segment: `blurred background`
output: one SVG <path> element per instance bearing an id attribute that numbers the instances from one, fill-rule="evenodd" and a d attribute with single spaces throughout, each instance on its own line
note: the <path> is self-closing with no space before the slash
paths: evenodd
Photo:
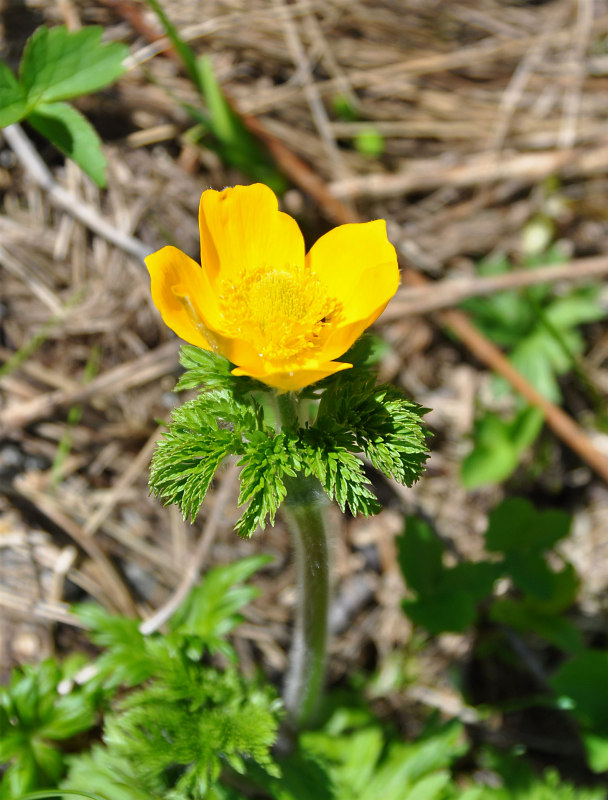
<path id="1" fill-rule="evenodd" d="M 445 544 L 447 564 L 482 559 L 488 512 L 514 495 L 572 515 L 572 527 L 553 558 L 573 565 L 581 582 L 568 613 L 588 643 L 605 648 L 608 574 L 608 330 L 605 323 L 608 232 L 608 4 L 602 0 L 471 1 L 281 0 L 164 0 L 162 8 L 200 67 L 194 81 L 153 7 L 134 0 L 2 0 L 0 56 L 16 71 L 26 39 L 40 25 L 103 25 L 105 39 L 129 45 L 128 71 L 112 86 L 73 102 L 98 131 L 107 161 L 107 186 L 103 190 L 26 123 L 22 128 L 64 194 L 31 175 L 32 163 L 0 136 L 0 673 L 4 679 L 14 665 L 80 647 L 81 635 L 68 603 L 87 597 L 123 614 L 148 616 L 178 588 L 194 549 L 207 536 L 200 569 L 262 551 L 276 558 L 256 579 L 262 591 L 234 636 L 242 666 L 280 679 L 289 645 L 294 582 L 287 537 L 281 523 L 244 542 L 233 533 L 237 489 L 233 472 L 220 479 L 193 527 L 148 496 L 147 473 L 153 447 L 172 408 L 184 400 L 171 392 L 180 373 L 177 341 L 152 305 L 141 254 L 171 243 L 198 259 L 197 205 L 202 190 L 264 180 L 280 193 L 282 207 L 299 220 L 308 245 L 335 224 L 385 218 L 403 270 L 402 287 L 374 328 L 378 373 L 428 409 L 431 456 L 425 476 L 412 490 L 388 483 L 370 467 L 369 477 L 385 508 L 375 519 L 334 517 L 335 601 L 330 679 L 336 686 L 355 670 L 372 677 L 377 706 L 410 734 L 430 706 L 450 715 L 463 710 L 460 688 L 474 686 L 475 703 L 491 702 L 526 683 L 526 667 L 513 669 L 479 658 L 484 625 L 425 638 L 400 608 L 406 589 L 397 561 L 396 537 L 411 514 L 430 521 Z M 551 724 L 518 710 L 495 722 L 504 743 L 524 742 L 543 759 L 567 763 L 581 775 L 586 768 Z M 562 658 L 554 640 L 527 638 L 524 621 L 520 640 L 543 676 Z M 462 668 L 459 688 L 453 678 L 454 664 Z M 524 378 L 514 381 L 508 363 Z"/>

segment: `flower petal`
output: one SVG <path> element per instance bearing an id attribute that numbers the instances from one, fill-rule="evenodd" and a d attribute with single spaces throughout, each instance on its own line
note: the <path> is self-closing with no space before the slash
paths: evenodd
<path id="1" fill-rule="evenodd" d="M 248 186 L 237 186 L 220 191 L 208 190 L 202 193 L 199 209 L 199 221 L 201 241 L 201 261 L 213 284 L 221 273 L 222 278 L 229 280 L 240 275 L 243 269 L 254 268 L 267 264 L 280 269 L 286 264 L 304 264 L 304 241 L 296 221 L 288 215 L 279 211 L 277 198 L 269 187 L 259 183 Z"/>
<path id="2" fill-rule="evenodd" d="M 378 307 L 386 304 L 398 288 L 399 277 L 397 259 L 394 246 L 388 241 L 384 219 L 365 223 L 346 224 L 330 230 L 315 243 L 306 257 L 311 269 L 328 289 L 329 294 L 342 303 L 344 319 L 350 321 L 367 317 Z M 364 288 L 361 284 L 364 275 L 368 282 Z"/>
<path id="3" fill-rule="evenodd" d="M 332 332 L 319 350 L 319 358 L 326 359 L 334 359 L 344 354 L 364 331 L 368 327 L 382 314 L 390 299 L 396 292 L 394 271 L 383 265 L 370 267 L 361 275 L 348 305 L 344 310 L 343 319 Z"/>
<path id="4" fill-rule="evenodd" d="M 325 362 L 306 367 L 298 367 L 292 371 L 278 370 L 261 371 L 239 367 L 232 370 L 232 374 L 238 376 L 246 375 L 278 389 L 282 392 L 291 391 L 296 391 L 339 371 L 352 368 L 352 364 L 340 362 Z"/>
<path id="5" fill-rule="evenodd" d="M 399 274 L 396 253 L 386 234 L 386 224 L 382 219 L 366 223 L 346 224 L 331 230 L 315 243 L 306 258 L 312 270 L 327 287 L 329 293 L 342 303 L 341 320 L 319 350 L 319 359 L 328 360 L 339 357 L 348 350 L 365 329 L 378 318 L 398 288 Z"/>
<path id="6" fill-rule="evenodd" d="M 201 325 L 197 323 L 196 313 L 199 300 L 204 297 L 204 285 L 201 267 L 178 248 L 167 246 L 144 259 L 151 278 L 151 290 L 152 298 L 164 321 L 178 336 L 190 343 L 208 350 L 210 346 Z M 184 298 L 188 298 L 192 301 L 190 309 Z"/>

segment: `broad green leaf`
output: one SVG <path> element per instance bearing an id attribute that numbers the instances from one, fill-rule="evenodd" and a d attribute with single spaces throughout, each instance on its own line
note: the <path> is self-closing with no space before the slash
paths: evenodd
<path id="1" fill-rule="evenodd" d="M 568 535 L 571 522 L 570 516 L 561 511 L 552 509 L 538 512 L 528 500 L 521 498 L 510 498 L 499 505 L 490 515 L 488 528 L 486 532 L 486 545 L 489 550 L 495 552 L 545 552 L 554 547 L 556 543 Z"/>
<path id="2" fill-rule="evenodd" d="M 102 26 L 89 26 L 76 31 L 69 31 L 62 25 L 50 29 L 43 25 L 36 30 L 26 43 L 20 67 L 20 76 L 30 109 L 41 102 L 49 103 L 72 98 L 96 91 L 116 80 L 125 70 L 123 62 L 128 54 L 128 47 L 119 43 L 101 44 Z"/>
<path id="3" fill-rule="evenodd" d="M 554 593 L 555 583 L 555 574 L 541 554 L 537 552 L 531 552 L 526 550 L 522 552 L 509 552 L 505 558 L 505 568 L 518 588 L 525 593 L 540 600 L 546 601 L 550 600 Z"/>
<path id="4" fill-rule="evenodd" d="M 524 601 L 520 601 L 510 598 L 502 598 L 494 601 L 490 610 L 490 618 L 497 622 L 505 624 L 524 634 L 532 631 L 566 652 L 574 653 L 580 651 L 583 645 L 582 636 L 572 621 L 562 616 L 541 612 Z"/>
<path id="5" fill-rule="evenodd" d="M 75 109 L 66 103 L 45 103 L 37 106 L 35 110 L 29 114 L 28 121 L 36 130 L 47 138 L 62 152 L 74 161 L 102 188 L 106 185 L 105 169 L 107 164 L 101 148 L 101 142 L 95 130 L 86 119 Z"/>
<path id="6" fill-rule="evenodd" d="M 550 681 L 553 690 L 561 696 L 569 698 L 573 705 L 573 713 L 584 727 L 590 732 L 608 737 L 608 692 L 606 692 L 606 682 L 608 674 L 608 651 L 588 649 L 562 665 Z"/>
<path id="7" fill-rule="evenodd" d="M 605 318 L 605 312 L 601 305 L 598 290 L 594 287 L 583 287 L 563 297 L 557 298 L 552 302 L 546 312 L 549 321 L 559 328 L 570 328 L 582 324 L 599 320 Z"/>
<path id="8" fill-rule="evenodd" d="M 25 116 L 27 104 L 24 91 L 12 71 L 5 62 L 0 61 L 0 127 L 5 127 L 19 121 Z"/>
<path id="9" fill-rule="evenodd" d="M 399 563 L 407 584 L 411 590 L 423 595 L 434 593 L 440 587 L 444 570 L 442 562 L 442 557 L 444 546 L 428 523 L 417 517 L 407 518 L 405 532 L 397 539 Z"/>
<path id="10" fill-rule="evenodd" d="M 588 763 L 591 769 L 595 772 L 600 773 L 608 771 L 608 735 L 599 735 L 592 733 L 586 733 L 582 735 L 582 739 L 585 749 Z"/>
<path id="11" fill-rule="evenodd" d="M 474 444 L 473 450 L 464 458 L 461 467 L 461 479 L 464 486 L 469 489 L 474 489 L 487 484 L 502 482 L 516 469 L 520 455 L 520 451 L 510 437 L 509 425 L 502 420 L 498 415 L 488 412 L 475 421 Z"/>
<path id="12" fill-rule="evenodd" d="M 508 427 L 508 431 L 510 440 L 520 453 L 532 445 L 541 431 L 544 421 L 544 416 L 542 411 L 536 407 L 529 406 L 522 409 L 510 423 Z"/>
<path id="13" fill-rule="evenodd" d="M 403 600 L 403 609 L 412 622 L 426 629 L 430 634 L 435 635 L 445 632 L 465 632 L 474 622 L 477 615 L 476 606 L 472 598 L 464 591 L 441 592 L 415 600 Z"/>
<path id="14" fill-rule="evenodd" d="M 467 593 L 475 603 L 482 602 L 492 591 L 494 583 L 504 571 L 501 564 L 484 561 L 476 562 L 464 561 L 445 570 L 442 579 L 442 588 L 446 591 L 461 591 Z"/>

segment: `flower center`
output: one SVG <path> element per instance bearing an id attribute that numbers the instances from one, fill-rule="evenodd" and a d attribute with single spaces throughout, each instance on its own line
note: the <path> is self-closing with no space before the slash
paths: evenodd
<path id="1" fill-rule="evenodd" d="M 335 299 L 328 297 L 325 287 L 307 266 L 286 265 L 280 270 L 265 265 L 251 270 L 244 270 L 238 280 L 233 283 L 224 282 L 220 298 L 222 312 L 230 335 L 248 339 L 262 357 L 277 361 L 286 361 L 306 355 L 306 351 L 318 346 L 325 340 L 330 328 L 334 326 L 341 310 L 340 305 Z"/>

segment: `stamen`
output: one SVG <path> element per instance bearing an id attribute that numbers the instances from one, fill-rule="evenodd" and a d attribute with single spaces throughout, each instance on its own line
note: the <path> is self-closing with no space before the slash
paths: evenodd
<path id="1" fill-rule="evenodd" d="M 254 269 L 244 270 L 234 283 L 224 283 L 220 297 L 221 309 L 230 335 L 247 338 L 262 357 L 278 361 L 288 361 L 303 355 L 322 344 L 340 314 L 341 306 L 334 298 L 329 297 L 323 284 L 307 266 L 287 265 L 278 269 L 264 265 Z"/>

